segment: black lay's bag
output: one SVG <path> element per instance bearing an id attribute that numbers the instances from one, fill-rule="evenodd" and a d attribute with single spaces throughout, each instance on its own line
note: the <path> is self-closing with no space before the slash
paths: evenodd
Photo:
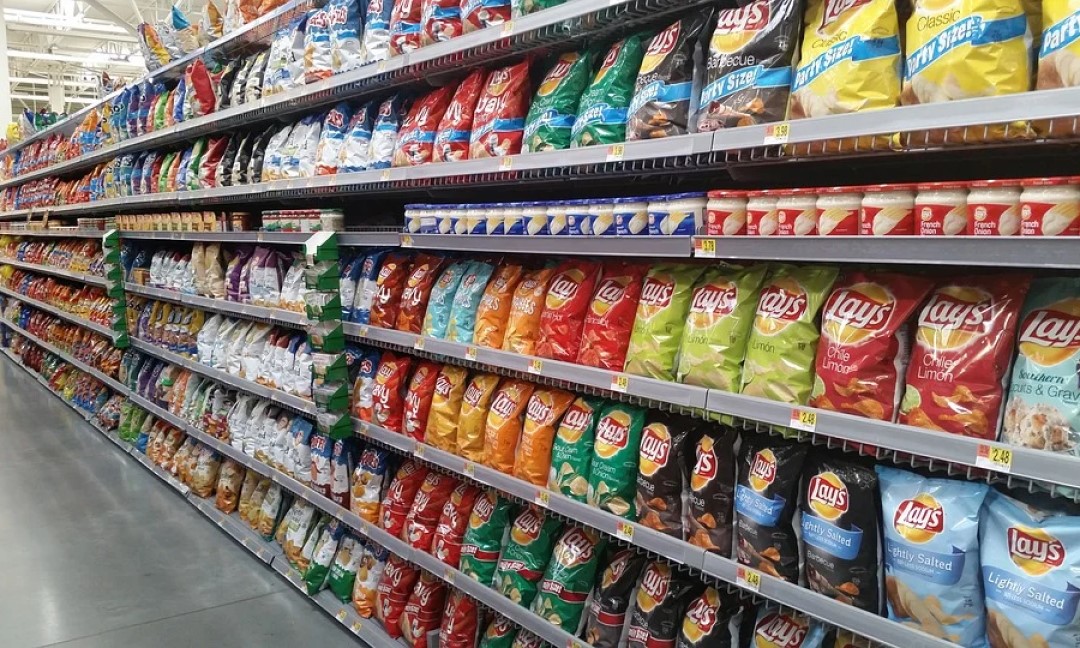
<path id="1" fill-rule="evenodd" d="M 719 426 L 709 426 L 700 433 L 687 451 L 687 460 L 685 465 L 689 472 L 689 495 L 686 516 L 688 539 L 691 544 L 727 557 L 731 556 L 733 507 L 736 473 L 734 446 L 736 432 L 734 428 Z"/>
<path id="2" fill-rule="evenodd" d="M 693 424 L 692 419 L 676 415 L 662 413 L 650 410 L 648 422 L 642 431 L 637 479 L 636 505 L 638 522 L 648 527 L 677 538 L 683 539 L 683 491 L 686 438 Z"/>
<path id="3" fill-rule="evenodd" d="M 629 648 L 653 648 L 657 646 L 673 645 L 679 635 L 683 619 L 690 602 L 703 590 L 704 586 L 696 577 L 678 572 L 669 564 L 661 562 L 651 562 L 641 575 L 636 594 L 636 605 L 631 615 L 627 644 Z"/>
<path id="4" fill-rule="evenodd" d="M 687 134 L 694 87 L 695 51 L 698 46 L 699 37 L 711 18 L 711 11 L 703 8 L 673 23 L 653 37 L 646 50 L 636 80 L 634 94 L 628 110 L 627 140 L 650 139 Z"/>
<path id="5" fill-rule="evenodd" d="M 742 609 L 737 597 L 710 586 L 705 589 L 702 594 L 691 602 L 682 621 L 675 648 L 738 648 L 742 645 L 739 641 L 739 637 L 732 637 L 732 630 L 729 626 L 729 621 Z"/>
<path id="6" fill-rule="evenodd" d="M 799 478 L 807 451 L 806 446 L 773 438 L 749 436 L 743 439 L 738 462 L 738 480 L 735 496 L 736 526 L 736 550 L 738 562 L 793 583 L 798 582 L 799 560 L 798 545 L 792 523 L 797 501 Z"/>
<path id="7" fill-rule="evenodd" d="M 879 563 L 877 530 L 879 526 L 877 477 L 873 469 L 853 462 L 834 459 L 823 453 L 811 454 L 803 473 L 803 495 L 801 507 L 801 521 L 804 556 L 805 580 L 811 590 L 874 613 L 879 613 Z"/>
<path id="8" fill-rule="evenodd" d="M 595 648 L 616 648 L 625 644 L 622 639 L 627 612 L 631 601 L 638 575 L 645 563 L 646 557 L 638 554 L 632 549 L 625 548 L 611 550 L 606 567 L 602 571 L 593 592 L 589 608 L 584 634 L 585 640 Z"/>
<path id="9" fill-rule="evenodd" d="M 779 121 L 785 118 L 792 77 L 791 66 L 794 53 L 798 46 L 801 21 L 801 2 L 797 0 L 758 0 L 740 7 L 721 9 L 710 41 L 700 102 L 698 132 Z"/>

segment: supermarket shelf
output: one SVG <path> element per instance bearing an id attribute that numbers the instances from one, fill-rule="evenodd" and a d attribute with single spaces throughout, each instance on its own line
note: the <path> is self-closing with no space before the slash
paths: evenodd
<path id="1" fill-rule="evenodd" d="M 126 293 L 183 304 L 214 312 L 271 322 L 292 327 L 303 327 L 309 325 L 305 314 L 278 308 L 273 308 L 240 303 L 183 293 L 173 290 L 151 287 L 128 282 L 124 287 Z"/>
<path id="2" fill-rule="evenodd" d="M 0 229 L 0 235 L 37 238 L 91 238 L 100 239 L 106 234 L 105 230 L 70 227 L 65 227 L 61 228 L 39 229 L 16 229 L 10 228 Z"/>
<path id="3" fill-rule="evenodd" d="M 114 341 L 122 337 L 126 337 L 126 333 L 119 333 L 97 323 L 87 320 L 45 303 L 25 296 L 6 287 L 0 286 L 0 293 L 4 294 L 16 299 L 25 304 L 57 316 L 82 327 L 96 332 Z"/>
<path id="4" fill-rule="evenodd" d="M 192 492 L 188 499 L 197 509 L 235 540 L 246 548 L 263 562 L 269 564 L 279 556 L 281 556 L 281 551 L 276 545 L 265 541 L 235 514 L 226 514 L 216 508 L 213 498 L 202 499 Z"/>
<path id="5" fill-rule="evenodd" d="M 77 359 L 50 343 L 29 332 L 25 329 L 5 319 L 1 324 L 19 333 L 39 346 L 60 357 L 77 368 L 99 380 L 115 391 L 126 394 L 127 389 L 122 383 L 110 377 L 100 370 Z"/>
<path id="6" fill-rule="evenodd" d="M 56 276 L 75 281 L 107 288 L 110 284 L 105 278 L 87 273 L 66 270 L 45 265 L 34 264 L 6 258 L 0 258 L 0 264 L 4 264 L 34 272 Z"/>
<path id="7" fill-rule="evenodd" d="M 120 231 L 120 237 L 126 239 L 175 240 L 192 241 L 207 241 L 233 243 L 301 244 L 312 236 L 314 232 L 268 232 L 258 231 L 212 232 L 132 231 Z M 369 246 L 374 247 L 396 246 L 400 245 L 400 234 L 395 231 L 345 231 L 337 233 L 339 245 L 363 247 Z"/>
<path id="8" fill-rule="evenodd" d="M 175 477 L 149 459 L 144 453 L 137 450 L 133 450 L 129 453 L 137 461 L 174 489 L 186 497 L 190 492 L 190 488 L 181 482 Z"/>
<path id="9" fill-rule="evenodd" d="M 915 236 L 880 237 L 865 236 L 809 237 L 700 237 L 695 237 L 694 251 L 697 258 L 744 260 L 822 261 L 840 263 L 881 263 L 1017 267 L 1080 268 L 1080 257 L 1075 239 L 1063 237 L 937 237 Z M 702 253 L 701 241 L 713 241 L 715 252 Z"/>
<path id="10" fill-rule="evenodd" d="M 400 246 L 422 249 L 427 249 L 474 252 L 529 253 L 549 255 L 556 254 L 591 256 L 618 256 L 687 258 L 691 252 L 690 237 L 664 236 L 618 237 L 530 236 L 445 235 L 441 234 L 402 234 Z"/>
<path id="11" fill-rule="evenodd" d="M 235 376 L 227 372 L 212 368 L 186 357 L 157 347 L 145 341 L 135 338 L 130 338 L 131 346 L 143 352 L 217 381 L 231 386 L 250 394 L 256 395 L 307 415 L 314 417 L 317 413 L 314 402 Z"/>

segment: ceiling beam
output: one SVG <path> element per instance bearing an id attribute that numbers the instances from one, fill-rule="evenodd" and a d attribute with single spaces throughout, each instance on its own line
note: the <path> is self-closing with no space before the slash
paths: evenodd
<path id="1" fill-rule="evenodd" d="M 70 29 L 54 28 L 42 26 L 14 24 L 8 21 L 8 31 L 13 31 L 63 37 L 82 38 L 97 40 L 106 40 L 130 43 L 138 43 L 138 38 L 125 33 L 120 34 L 114 33 L 107 33 Z"/>
<path id="2" fill-rule="evenodd" d="M 80 0 L 85 4 L 106 16 L 112 21 L 123 28 L 131 34 L 138 35 L 136 27 L 131 24 L 117 13 L 107 7 L 99 0 Z"/>

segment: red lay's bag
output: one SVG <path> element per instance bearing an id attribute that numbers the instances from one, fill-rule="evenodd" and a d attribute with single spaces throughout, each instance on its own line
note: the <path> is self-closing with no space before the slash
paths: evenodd
<path id="1" fill-rule="evenodd" d="M 442 510 L 458 482 L 452 477 L 433 471 L 427 474 L 413 501 L 405 522 L 402 538 L 412 546 L 425 552 L 429 551 Z"/>
<path id="2" fill-rule="evenodd" d="M 410 270 L 410 258 L 403 254 L 390 253 L 386 256 L 377 276 L 376 283 L 376 292 L 372 301 L 370 313 L 370 325 L 385 328 L 394 328 L 397 321 L 401 299 Z"/>
<path id="3" fill-rule="evenodd" d="M 582 260 L 566 260 L 557 267 L 549 285 L 540 319 L 540 332 L 536 354 L 542 357 L 571 362 L 575 360 L 579 351 L 584 320 L 601 267 L 599 263 Z"/>
<path id="4" fill-rule="evenodd" d="M 421 38 L 420 27 L 422 16 L 422 0 L 397 0 L 393 5 L 390 18 L 389 41 L 390 56 L 396 56 L 416 50 L 421 46 Z"/>
<path id="5" fill-rule="evenodd" d="M 396 555 L 391 554 L 377 586 L 376 601 L 376 617 L 382 624 L 384 629 L 391 638 L 400 638 L 402 634 L 398 623 L 409 600 L 412 589 L 419 576 L 419 571 L 404 559 Z"/>
<path id="6" fill-rule="evenodd" d="M 453 96 L 438 125 L 433 150 L 433 161 L 438 162 L 463 160 L 469 158 L 469 145 L 475 109 L 486 80 L 486 70 L 476 69 L 463 79 L 454 92 Z"/>
<path id="7" fill-rule="evenodd" d="M 397 330 L 418 334 L 421 332 L 423 322 L 426 312 L 431 289 L 441 272 L 443 267 L 447 261 L 446 257 L 424 254 L 418 254 L 413 261 L 410 272 L 401 295 L 401 305 L 395 326 Z"/>
<path id="8" fill-rule="evenodd" d="M 422 16 L 421 39 L 424 46 L 440 42 L 448 41 L 461 35 L 463 29 L 460 4 L 459 0 L 422 0 Z"/>
<path id="9" fill-rule="evenodd" d="M 444 506 L 436 528 L 431 547 L 431 553 L 438 559 L 449 566 L 457 568 L 461 552 L 461 546 L 473 506 L 481 491 L 477 487 L 462 481 L 453 491 Z"/>
<path id="10" fill-rule="evenodd" d="M 478 621 L 478 610 L 475 600 L 458 590 L 453 590 L 449 595 L 443 612 L 439 635 L 439 648 L 475 648 L 477 639 Z"/>
<path id="11" fill-rule="evenodd" d="M 502 349 L 524 355 L 533 355 L 540 332 L 540 320 L 542 315 L 545 297 L 550 280 L 554 272 L 554 268 L 541 268 L 525 274 L 514 291 L 506 324 L 502 345 Z"/>
<path id="12" fill-rule="evenodd" d="M 394 432 L 402 433 L 402 427 L 406 382 L 412 362 L 412 357 L 407 355 L 396 355 L 388 351 L 383 353 L 372 388 L 373 413 L 373 423 Z"/>
<path id="13" fill-rule="evenodd" d="M 398 470 L 386 493 L 382 502 L 380 515 L 382 528 L 394 536 L 399 537 L 409 514 L 416 494 L 427 477 L 429 470 L 426 466 L 407 459 Z"/>
<path id="14" fill-rule="evenodd" d="M 622 371 L 644 278 L 648 268 L 639 264 L 608 264 L 602 272 L 584 319 L 577 363 L 614 371 Z"/>
<path id="15" fill-rule="evenodd" d="M 491 71 L 475 108 L 470 139 L 470 158 L 501 157 L 520 153 L 525 119 L 530 101 L 528 59 L 516 64 Z"/>
<path id="16" fill-rule="evenodd" d="M 439 124 L 450 102 L 453 86 L 445 86 L 432 91 L 413 104 L 400 127 L 393 157 L 393 166 L 397 167 L 421 165 L 432 161 L 435 138 Z"/>
<path id="17" fill-rule="evenodd" d="M 425 432 L 434 394 L 435 385 L 442 366 L 438 363 L 426 360 L 421 360 L 416 367 L 409 384 L 404 401 L 403 424 L 402 430 L 405 435 L 422 442 L 425 440 Z"/>
<path id="18" fill-rule="evenodd" d="M 427 633 L 439 628 L 447 588 L 438 577 L 427 572 L 422 572 L 404 608 L 400 621 L 402 635 L 406 642 L 414 648 L 427 648 Z"/>
<path id="19" fill-rule="evenodd" d="M 872 273 L 854 272 L 845 276 L 833 290 L 824 307 L 815 370 L 815 377 L 809 404 L 813 406 L 888 421 L 893 421 L 903 385 L 898 378 L 906 368 L 908 336 L 907 320 L 933 287 L 931 279 L 892 273 Z"/>
<path id="20" fill-rule="evenodd" d="M 990 440 L 996 439 L 1003 395 L 1003 384 L 1011 359 L 1019 312 L 1031 278 L 1027 275 L 1014 274 L 960 278 L 937 288 L 919 314 L 905 390 L 901 403 L 899 423 Z"/>

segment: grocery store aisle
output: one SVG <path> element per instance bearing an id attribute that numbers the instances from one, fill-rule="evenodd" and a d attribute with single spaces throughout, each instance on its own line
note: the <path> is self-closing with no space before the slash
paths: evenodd
<path id="1" fill-rule="evenodd" d="M 62 645 L 66 648 L 247 646 L 352 645 L 351 635 L 203 517 L 198 511 L 94 430 L 78 415 L 7 358 L 0 355 L 0 536 L 3 540 L 4 578 L 0 579 L 0 647 L 13 648 Z"/>

